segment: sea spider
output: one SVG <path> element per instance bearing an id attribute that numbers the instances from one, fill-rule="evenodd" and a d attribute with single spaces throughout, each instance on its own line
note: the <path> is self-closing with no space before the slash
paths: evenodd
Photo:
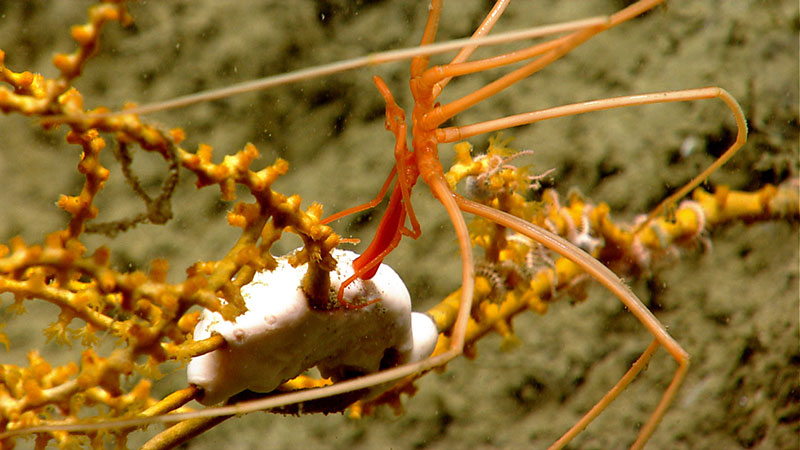
<path id="1" fill-rule="evenodd" d="M 337 174 L 350 173 L 360 173 L 359 167 L 363 167 L 360 162 L 357 162 L 354 157 L 344 155 L 344 151 L 343 147 L 347 147 L 347 144 L 336 145 L 330 144 L 319 144 L 319 142 L 313 142 L 308 145 L 314 149 L 316 160 L 309 161 L 308 167 L 313 166 L 319 168 L 326 165 Z M 315 130 L 314 126 L 307 123 L 297 126 L 307 131 L 304 136 L 312 135 L 309 131 L 321 131 L 319 134 L 333 133 L 334 134 L 340 133 L 338 142 L 347 142 L 348 139 L 352 139 L 348 134 L 356 131 L 349 131 L 347 127 L 348 122 L 352 121 L 352 117 L 341 113 L 336 106 L 330 106 L 334 103 L 327 101 L 330 99 L 325 98 L 326 94 L 320 92 L 325 89 L 318 86 L 315 88 L 301 87 L 300 90 L 314 90 L 317 96 L 321 96 L 322 98 L 317 97 L 317 104 L 321 105 L 318 109 L 319 114 L 323 115 L 327 114 L 328 122 L 336 124 L 337 127 L 333 128 L 333 132 L 329 129 L 321 130 Z M 614 142 L 613 147 L 605 151 L 602 149 L 598 150 L 594 147 L 586 145 L 585 148 L 595 148 L 586 152 L 589 153 L 588 159 L 604 163 L 600 165 L 602 172 L 608 175 L 615 175 L 626 170 L 618 168 L 624 163 L 617 161 L 612 161 L 610 167 L 606 161 L 597 161 L 604 159 L 597 156 L 592 156 L 592 152 L 603 154 L 614 152 L 616 155 L 619 146 L 626 146 L 630 145 L 638 147 L 637 156 L 648 157 L 647 155 L 651 152 L 649 149 L 644 149 L 642 144 L 631 136 L 632 130 L 627 129 L 623 130 L 615 130 L 614 137 L 609 139 L 610 142 Z M 290 152 L 294 151 L 294 145 L 300 146 L 299 139 L 281 127 L 265 127 L 264 123 L 269 124 L 269 119 L 260 119 L 264 121 L 250 128 L 250 133 L 253 134 L 263 132 L 262 136 L 269 142 L 278 142 L 272 147 L 268 144 L 262 149 L 275 148 L 277 152 L 285 151 Z M 304 197 L 308 199 L 321 199 L 326 206 L 331 209 L 340 209 L 350 205 L 349 202 L 345 203 L 342 199 L 347 199 L 353 197 L 352 192 L 358 191 L 359 197 L 363 197 L 364 187 L 359 185 L 362 184 L 361 178 L 353 177 L 352 183 L 359 183 L 358 188 L 344 186 L 336 193 L 336 198 L 326 202 L 323 195 L 318 192 L 327 189 L 326 187 L 316 188 L 309 188 L 310 193 L 304 193 Z M 509 99 L 504 100 L 510 104 L 507 113 L 533 109 L 537 105 L 532 105 L 529 101 L 540 102 L 543 104 L 556 104 L 565 103 L 565 100 L 552 102 L 546 97 L 558 94 L 550 94 L 548 88 L 540 87 L 536 90 L 541 92 L 536 92 L 526 95 L 515 95 L 511 94 Z M 671 84 L 667 86 L 655 84 L 653 88 L 641 89 L 628 89 L 631 87 L 626 85 L 624 90 L 620 87 L 621 83 L 617 80 L 613 71 L 608 69 L 609 66 L 613 66 L 613 63 L 606 62 L 601 60 L 598 64 L 605 66 L 605 69 L 597 69 L 600 73 L 607 69 L 609 73 L 601 74 L 600 79 L 605 81 L 603 87 L 609 87 L 617 93 L 623 94 L 631 91 L 636 91 L 661 90 L 665 88 L 680 88 L 690 86 L 702 85 L 708 83 L 686 82 L 681 82 L 681 84 L 676 86 Z M 605 186 L 616 184 L 621 184 L 629 186 L 638 186 L 651 185 L 647 183 L 657 184 L 651 180 L 647 180 L 646 177 L 654 177 L 653 172 L 646 172 L 642 170 L 645 175 L 640 175 L 646 179 L 630 179 L 626 181 L 612 180 L 616 177 L 611 177 L 612 181 L 601 184 L 599 191 L 589 191 L 588 188 L 597 183 L 590 181 L 588 186 L 584 185 L 584 191 L 593 198 L 608 200 L 604 195 L 604 190 L 609 190 L 613 188 Z M 539 140 L 533 144 L 528 144 L 523 141 L 527 138 L 518 136 L 518 142 L 521 148 L 536 148 L 538 156 L 549 153 L 542 148 L 550 145 L 554 150 L 550 153 L 557 153 L 564 147 L 568 145 L 575 145 L 579 147 L 583 147 L 587 140 L 593 140 L 607 142 L 603 139 L 600 139 L 593 136 L 592 138 L 578 137 L 579 143 L 573 144 L 562 142 L 557 145 L 553 145 L 552 141 L 544 140 Z M 641 112 L 638 108 L 634 112 L 622 113 L 606 113 L 609 114 L 622 114 L 625 118 L 624 123 L 637 123 L 636 127 L 646 128 L 651 126 L 643 123 L 642 121 L 647 121 L 648 112 Z M 446 244 L 435 243 L 438 239 L 434 234 L 437 227 L 434 221 L 426 221 L 424 225 L 425 227 L 425 232 L 422 239 L 426 239 L 429 242 L 435 242 L 434 246 L 451 248 L 451 244 L 445 240 Z M 671 14 L 680 8 L 675 4 L 668 13 L 659 11 L 642 20 L 639 24 L 628 24 L 625 26 L 644 28 L 648 28 L 643 23 L 650 24 L 661 19 L 658 18 L 666 14 Z M 593 114 L 591 118 L 580 118 L 570 119 L 569 124 L 566 128 L 575 129 L 584 129 L 590 121 L 596 120 L 600 121 L 604 119 L 596 118 L 604 113 Z M 536 387 L 540 384 L 535 377 L 528 381 L 520 380 L 521 391 L 520 395 L 524 398 L 528 398 L 525 389 L 536 391 Z M 567 181 L 559 180 L 559 186 L 573 184 L 570 180 L 576 178 L 580 178 L 580 175 L 574 175 L 575 169 L 571 170 L 560 169 L 558 175 L 566 177 Z M 652 199 L 647 199 L 635 198 L 629 210 L 639 212 L 646 210 L 647 203 L 652 203 Z M 221 125 L 213 131 L 218 135 L 223 134 L 237 135 L 236 128 L 246 128 L 243 124 L 238 127 L 228 127 Z M 322 179 L 333 179 L 327 176 L 325 170 L 320 170 L 311 176 L 306 173 L 298 174 L 294 180 L 304 179 L 316 177 Z M 255 100 L 232 100 L 231 102 L 234 106 L 217 105 L 209 108 L 220 108 L 224 110 L 230 108 L 234 108 L 242 104 L 259 103 Z M 243 62 L 238 62 L 242 60 L 232 61 L 222 61 L 217 65 L 228 66 L 230 72 L 237 72 L 240 70 L 238 66 L 246 64 Z M 207 139 L 212 140 L 217 147 L 225 147 L 236 148 L 243 140 L 249 139 L 238 136 L 230 138 L 235 139 L 236 143 L 229 146 L 220 144 L 213 140 L 220 136 L 213 136 Z M 389 164 L 388 159 L 384 151 L 376 151 L 369 162 L 366 163 L 367 167 L 372 161 L 379 160 L 383 160 L 384 165 Z M 688 130 L 695 126 L 697 121 L 690 119 L 683 118 L 675 123 L 680 123 L 679 127 Z M 304 94 L 290 88 L 289 94 L 279 94 L 288 96 L 283 99 L 283 105 L 290 103 L 286 98 L 297 98 Z M 640 58 L 658 58 L 660 52 L 649 50 L 650 51 L 637 53 Z M 373 117 L 375 115 L 376 103 L 380 103 L 379 99 L 375 99 L 370 106 L 362 107 L 361 114 L 370 115 L 363 111 L 371 109 Z M 537 161 L 537 165 L 544 167 L 556 166 L 556 164 L 549 162 L 549 158 L 554 158 L 556 156 L 544 155 L 544 162 Z M 355 85 L 359 85 L 361 90 L 365 84 L 364 75 L 352 75 L 356 78 L 350 78 L 351 80 L 356 79 L 360 76 L 362 77 L 360 81 L 352 81 L 346 82 Z M 700 123 L 699 127 L 719 127 L 719 120 L 707 118 L 706 122 L 711 122 L 711 125 Z M 304 152 L 300 149 L 297 153 L 297 159 L 308 159 L 311 155 L 311 150 Z M 520 19 L 519 15 L 523 17 L 527 23 L 531 17 L 543 17 L 542 16 L 526 13 L 518 13 L 515 19 Z M 415 199 L 415 204 L 418 210 L 426 210 L 431 209 L 425 203 L 421 203 Z M 594 86 L 586 96 L 594 98 L 599 96 L 592 94 L 599 93 L 600 87 Z M 383 149 L 390 147 L 386 143 L 389 138 L 384 138 L 381 144 L 374 144 L 373 147 Z M 460 36 L 469 32 L 466 26 L 464 30 L 458 30 L 452 34 L 455 36 Z M 130 95 L 120 94 L 120 99 L 141 98 L 139 95 Z M 595 128 L 593 124 L 591 133 L 598 133 L 598 129 L 605 129 L 612 130 L 612 127 L 601 127 Z M 275 105 L 276 102 L 268 102 L 264 102 L 267 106 L 256 106 L 259 108 L 267 108 Z M 362 135 L 354 140 L 358 140 L 359 148 L 362 148 L 364 139 Z M 392 255 L 391 261 L 395 260 L 399 261 L 403 259 L 403 255 Z M 592 12 L 605 12 L 612 11 L 614 8 L 602 8 L 598 7 L 598 11 Z M 576 322 L 586 319 L 579 314 L 571 320 Z M 445 12 L 445 21 L 449 18 L 455 17 L 455 12 L 451 13 Z M 279 116 L 281 112 L 273 112 L 273 121 L 277 122 L 281 121 L 275 116 Z M 579 173 L 584 164 L 590 165 L 594 163 L 573 163 L 578 165 L 578 171 Z M 649 195 L 658 199 L 664 195 L 659 192 Z M 316 153 L 321 147 L 325 153 L 317 157 Z M 622 54 L 617 58 L 625 59 L 630 58 L 630 55 Z M 705 106 L 699 106 L 695 107 L 686 107 L 694 113 L 694 108 L 705 108 Z M 214 29 L 210 28 L 204 32 L 213 35 Z M 349 75 L 338 76 L 336 80 L 346 79 Z M 362 236 L 362 232 L 354 230 L 352 234 Z M 335 20 L 336 15 L 330 16 L 323 21 L 328 20 Z M 295 186 L 299 184 L 290 180 L 286 183 Z M 713 115 L 718 115 L 722 109 L 720 108 L 714 111 Z M 558 128 L 562 126 L 556 121 L 552 127 Z M 256 116 L 262 113 L 249 112 L 246 114 Z M 369 11 L 362 11 L 360 15 L 364 16 L 368 15 Z M 613 93 L 602 93 L 601 96 L 616 95 Z M 463 117 L 464 122 L 471 122 L 469 117 Z M 194 260 L 193 255 L 187 255 L 187 260 Z M 613 429 L 618 431 L 622 426 L 615 425 Z M 641 418 L 637 416 L 628 420 L 635 421 Z M 498 375 L 494 376 L 504 377 L 506 372 L 502 372 Z M 417 39 L 413 32 L 408 34 L 413 36 L 412 41 Z M 437 261 L 434 263 L 427 263 L 439 266 L 441 262 Z M 358 96 L 362 97 L 367 95 L 360 91 Z M 425 284 L 425 277 L 417 278 L 423 280 L 420 284 Z M 430 296 L 436 298 L 441 296 L 438 293 Z M 402 104 L 408 104 L 408 102 L 401 100 L 397 100 Z M 184 47 L 189 45 L 186 40 L 182 44 Z M 691 298 L 683 298 L 682 301 L 691 301 Z M 146 28 L 141 21 L 139 23 L 141 28 Z M 271 141 L 270 133 L 274 136 L 275 141 Z M 625 200 L 614 200 L 618 203 L 623 203 Z M 649 107 L 654 109 L 661 108 L 670 108 L 668 107 Z M 571 65 L 572 64 L 568 61 L 561 64 Z M 336 128 L 343 123 L 346 125 L 341 128 Z M 671 177 L 676 175 L 663 175 L 658 176 Z M 363 232 L 363 236 L 368 236 L 369 232 Z M 571 328 L 565 324 L 560 328 Z M 470 114 L 477 114 L 482 113 L 482 111 L 478 111 Z M 265 96 L 271 98 L 271 94 L 262 94 Z M 409 245 L 406 243 L 405 247 L 414 247 L 414 245 Z M 437 280 L 437 284 L 447 284 L 445 283 Z M 452 399 L 446 398 L 446 402 L 452 402 Z M 346 103 L 347 95 L 342 94 Z M 400 65 L 403 71 L 405 70 L 405 65 Z M 553 70 L 559 71 L 557 64 Z M 134 77 L 138 77 L 142 73 L 136 73 Z M 153 97 L 161 97 L 153 92 Z M 208 232 L 203 235 L 214 235 L 210 232 Z M 309 138 L 312 139 L 322 139 L 322 137 Z M 487 403 L 493 403 L 490 397 Z M 591 436 L 592 428 L 589 428 L 589 433 Z M 639 115 L 644 116 L 641 122 Z M 446 235 L 449 236 L 449 230 L 446 230 Z M 531 324 L 530 327 L 536 327 L 536 324 Z M 378 71 L 389 70 L 379 68 Z M 672 148 L 668 144 L 663 147 Z M 419 247 L 426 246 L 422 242 Z M 453 407 L 445 405 L 445 409 Z M 188 113 L 202 115 L 203 113 Z M 569 17 L 576 17 L 572 13 Z M 560 20 L 560 16 L 553 20 Z M 647 45 L 645 41 L 640 45 Z M 169 91 L 168 96 L 174 94 Z M 695 133 L 704 133 L 696 131 L 691 131 Z M 620 29 L 614 32 L 621 33 Z M 404 80 L 403 76 L 397 79 Z M 293 107 L 296 105 L 293 104 L 287 107 Z M 190 136 L 196 133 L 189 132 Z M 660 190 L 659 186 L 653 189 Z M 558 11 L 553 12 L 558 16 Z M 666 47 L 667 43 L 661 42 Z M 719 84 L 727 85 L 720 81 Z M 373 14 L 372 20 L 376 20 Z M 320 27 L 324 30 L 324 24 Z M 185 76 L 187 72 L 185 70 L 183 74 Z M 581 100 L 570 97 L 573 100 Z M 263 117 L 269 117 L 265 113 Z M 627 170 L 630 172 L 636 172 L 633 170 Z M 639 383 L 640 386 L 647 383 Z M 654 404 L 651 401 L 650 408 Z M 521 429 L 519 433 L 525 433 Z M 456 283 L 450 282 L 451 286 Z M 591 54 L 587 49 L 585 52 Z M 611 147 L 610 143 L 605 145 Z M 510 21 L 514 20 L 513 15 Z M 192 70 L 187 73 L 194 73 Z M 380 183 L 380 180 L 373 183 Z M 536 351 L 543 351 L 537 348 Z M 464 370 L 471 370 L 468 367 Z M 544 22 L 549 22 L 552 20 L 547 20 Z M 482 396 L 480 401 L 484 401 Z M 305 424 L 300 426 L 305 428 Z M 604 37 L 597 40 L 601 41 Z M 326 81 L 321 84 L 329 83 Z M 343 25 L 342 29 L 347 27 Z M 202 35 L 203 31 L 198 33 Z M 147 70 L 141 70 L 146 73 Z M 202 84 L 207 82 L 198 82 Z M 206 114 L 212 114 L 207 111 Z M 299 116 L 303 113 L 297 113 Z M 353 113 L 355 116 L 359 113 Z M 503 364 L 509 364 L 507 361 Z M 573 416 L 578 413 L 572 413 Z M 587 15 L 582 13 L 581 16 Z M 240 30 L 245 29 L 243 26 Z M 658 35 L 655 31 L 653 34 Z M 320 34 L 324 34 L 323 30 Z M 277 104 L 281 104 L 280 100 Z M 304 170 L 308 168 L 304 166 Z M 512 354 L 511 358 L 515 358 Z M 519 377 L 525 378 L 523 375 Z M 580 54 L 580 51 L 575 54 Z M 197 64 L 202 66 L 202 63 Z M 466 86 L 465 89 L 470 89 Z M 652 128 L 657 128 L 653 125 Z M 151 64 L 151 66 L 158 64 Z M 679 109 L 683 107 L 676 107 Z M 279 134 L 283 136 L 276 136 Z M 414 251 L 412 249 L 407 251 Z M 616 440 L 613 442 L 620 442 Z M 538 128 L 544 128 L 543 126 Z"/>

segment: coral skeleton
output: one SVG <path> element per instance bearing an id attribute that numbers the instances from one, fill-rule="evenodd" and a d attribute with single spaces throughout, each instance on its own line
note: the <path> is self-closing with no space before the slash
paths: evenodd
<path id="1" fill-rule="evenodd" d="M 318 368 L 323 377 L 337 381 L 426 358 L 433 352 L 439 332 L 430 318 L 424 314 L 411 312 L 411 298 L 401 279 L 389 266 L 382 264 L 371 280 L 357 280 L 345 288 L 345 300 L 353 304 L 381 299 L 362 308 L 315 310 L 301 286 L 307 266 L 291 267 L 287 257 L 281 257 L 275 269 L 257 273 L 251 282 L 240 289 L 247 311 L 232 322 L 224 319 L 221 314 L 205 309 L 195 329 L 194 340 L 201 341 L 219 333 L 226 341 L 222 348 L 193 358 L 187 368 L 188 382 L 201 388 L 203 392 L 200 402 L 204 404 L 218 403 L 244 390 L 267 393 L 273 391 L 281 384 L 314 367 Z M 332 294 L 352 273 L 352 260 L 359 255 L 349 251 L 335 250 L 331 253 L 337 262 L 337 269 L 331 272 Z"/>

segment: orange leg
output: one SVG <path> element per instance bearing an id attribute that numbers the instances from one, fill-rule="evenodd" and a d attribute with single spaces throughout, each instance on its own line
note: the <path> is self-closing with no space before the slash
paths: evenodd
<path id="1" fill-rule="evenodd" d="M 498 0 L 492 9 L 487 15 L 481 24 L 476 30 L 471 37 L 473 39 L 485 36 L 489 33 L 504 12 L 511 0 Z M 451 61 L 447 66 L 452 66 L 465 61 L 472 55 L 478 46 L 467 46 L 462 49 Z M 433 92 L 435 98 L 441 91 L 449 82 L 452 77 L 444 77 L 437 81 Z"/>
<path id="2" fill-rule="evenodd" d="M 614 14 L 606 24 L 577 31 L 563 37 L 519 51 L 477 62 L 460 64 L 453 67 L 431 68 L 432 73 L 422 75 L 420 82 L 424 86 L 429 86 L 449 77 L 487 70 L 540 55 L 537 59 L 509 73 L 479 89 L 455 101 L 434 108 L 426 114 L 420 125 L 423 128 L 434 128 L 463 111 L 542 69 L 599 33 L 639 15 L 663 2 L 665 0 L 642 0 Z"/>
<path id="3" fill-rule="evenodd" d="M 654 337 L 655 341 L 649 346 L 633 366 L 609 392 L 575 425 L 550 448 L 558 449 L 566 445 L 614 400 L 644 367 L 658 346 L 663 346 L 678 363 L 678 367 L 660 402 L 643 428 L 632 448 L 642 448 L 658 425 L 672 402 L 688 370 L 689 364 L 689 355 L 669 334 L 664 326 L 621 280 L 609 269 L 597 260 L 565 240 L 539 227 L 507 213 L 457 196 L 456 201 L 462 211 L 478 215 L 520 233 L 576 263 L 593 278 L 614 294 Z"/>
<path id="4" fill-rule="evenodd" d="M 376 197 L 366 203 L 352 207 L 331 215 L 321 221 L 322 224 L 328 224 L 335 221 L 352 214 L 355 214 L 374 207 L 381 203 L 389 187 L 397 172 L 396 165 L 391 171 Z"/>
<path id="5" fill-rule="evenodd" d="M 651 104 L 709 99 L 721 99 L 733 113 L 737 126 L 737 137 L 733 144 L 715 161 L 681 188 L 660 203 L 648 216 L 647 220 L 640 224 L 636 231 L 643 228 L 668 205 L 684 197 L 733 156 L 747 141 L 747 124 L 744 114 L 736 100 L 726 90 L 716 87 L 707 87 L 694 89 L 626 96 L 578 103 L 525 113 L 475 124 L 457 127 L 440 128 L 435 131 L 439 142 L 453 142 L 480 134 L 533 123 L 544 120 L 590 112 L 623 107 Z"/>

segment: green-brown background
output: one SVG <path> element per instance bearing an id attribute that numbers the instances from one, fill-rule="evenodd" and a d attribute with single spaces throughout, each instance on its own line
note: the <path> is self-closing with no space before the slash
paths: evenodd
<path id="1" fill-rule="evenodd" d="M 522 347 L 502 354 L 494 337 L 481 342 L 477 361 L 455 360 L 445 373 L 425 376 L 402 417 L 385 410 L 357 422 L 341 416 L 289 418 L 258 413 L 227 422 L 187 445 L 192 448 L 541 448 L 556 439 L 613 384 L 651 339 L 610 295 L 595 287 L 585 304 L 560 302 L 543 318 L 526 313 L 514 322 Z M 631 282 L 633 287 L 692 356 L 693 366 L 678 397 L 651 441 L 651 448 L 797 448 L 800 411 L 798 328 L 798 244 L 796 223 L 779 221 L 748 226 L 739 223 L 710 233 L 712 246 L 665 262 L 648 278 Z M 602 35 L 534 77 L 461 115 L 461 124 L 578 101 L 619 95 L 717 85 L 739 98 L 752 126 L 751 141 L 712 181 L 748 189 L 798 176 L 798 9 L 795 1 L 707 1 L 677 1 Z M 106 27 L 102 49 L 77 84 L 89 105 L 120 106 L 125 100 L 143 103 L 375 51 L 416 44 L 425 22 L 426 2 L 317 2 L 142 2 L 131 5 L 135 26 L 121 31 L 116 23 Z M 152 116 L 155 121 L 188 131 L 187 149 L 201 142 L 215 146 L 217 157 L 234 152 L 251 141 L 263 152 L 259 167 L 279 156 L 289 160 L 293 169 L 275 185 L 280 192 L 302 194 L 305 204 L 319 200 L 329 213 L 372 198 L 392 165 L 392 137 L 383 130 L 383 102 L 369 79 L 376 72 L 385 78 L 401 105 L 409 106 L 407 63 L 397 63 Z M 539 172 L 555 167 L 555 186 L 563 195 L 573 186 L 594 200 L 609 202 L 617 219 L 630 221 L 705 166 L 735 132 L 730 112 L 717 100 L 633 108 L 557 120 L 507 132 L 517 148 L 536 150 L 531 161 Z M 31 243 L 63 225 L 66 216 L 53 205 L 59 193 L 77 193 L 82 182 L 75 170 L 79 150 L 64 143 L 62 132 L 42 133 L 25 118 L 0 116 L 0 239 L 21 235 Z M 237 234 L 225 224 L 224 212 L 232 206 L 218 201 L 218 189 L 193 190 L 193 177 L 185 173 L 174 203 L 176 218 L 166 227 L 142 226 L 112 244 L 117 267 L 142 267 L 153 257 L 168 257 L 176 280 L 193 260 L 220 258 Z M 0 44 L 10 68 L 56 74 L 49 60 L 55 51 L 73 51 L 68 25 L 85 22 L 86 2 L 0 2 Z M 421 186 L 413 201 L 424 231 L 420 241 L 405 241 L 387 260 L 407 281 L 417 309 L 423 311 L 458 286 L 458 256 L 453 234 L 441 208 Z M 644 375 L 574 443 L 574 448 L 619 448 L 631 442 L 657 401 L 676 366 L 662 350 Z M 626 5 L 626 1 L 550 1 L 514 3 L 497 28 L 507 30 L 612 12 Z M 11 354 L 0 350 L 0 361 L 22 363 L 27 349 L 38 347 L 54 361 L 63 362 L 75 356 L 43 340 L 40 330 L 58 313 L 53 307 L 29 304 L 30 314 L 18 318 L 0 310 L 13 345 Z M 467 36 L 489 6 L 487 1 L 446 2 L 440 32 L 442 39 Z M 116 171 L 99 203 L 105 220 L 131 214 L 141 209 Z M 348 217 L 336 225 L 341 233 L 368 240 L 375 228 L 375 216 Z M 154 156 L 138 154 L 137 171 L 156 187 L 164 168 Z M 482 74 L 448 86 L 442 100 L 453 99 L 491 78 Z M 691 156 L 680 158 L 677 148 L 689 137 L 699 142 Z M 182 374 L 175 373 L 158 390 L 182 386 Z M 445 165 L 452 157 L 447 144 L 440 149 Z M 299 242 L 287 241 L 278 251 L 293 249 Z M 471 141 L 480 149 L 486 138 Z M 108 154 L 108 167 L 118 169 Z"/>

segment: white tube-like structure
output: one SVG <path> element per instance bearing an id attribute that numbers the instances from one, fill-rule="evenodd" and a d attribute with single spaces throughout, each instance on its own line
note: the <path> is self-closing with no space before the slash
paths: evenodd
<path id="1" fill-rule="evenodd" d="M 420 313 L 412 313 L 410 296 L 400 277 L 388 266 L 381 264 L 375 276 L 369 280 L 356 280 L 344 290 L 345 300 L 353 304 L 380 298 L 379 302 L 358 309 L 312 310 L 300 286 L 307 266 L 291 267 L 285 257 L 279 258 L 276 270 L 257 273 L 252 281 L 240 290 L 248 309 L 233 322 L 225 321 L 220 314 L 205 310 L 194 332 L 194 340 L 201 340 L 216 334 L 223 336 L 227 344 L 224 348 L 193 358 L 187 368 L 188 382 L 202 388 L 204 394 L 200 402 L 206 405 L 215 404 L 246 389 L 256 392 L 271 392 L 282 383 L 299 375 L 316 366 L 323 376 L 337 381 L 358 374 L 374 373 L 387 365 L 391 366 L 425 359 L 432 353 L 438 338 L 438 330 L 430 317 Z M 337 260 L 337 270 L 331 272 L 331 286 L 334 292 L 352 273 L 352 262 L 358 255 L 352 252 L 336 249 L 331 253 Z"/>

